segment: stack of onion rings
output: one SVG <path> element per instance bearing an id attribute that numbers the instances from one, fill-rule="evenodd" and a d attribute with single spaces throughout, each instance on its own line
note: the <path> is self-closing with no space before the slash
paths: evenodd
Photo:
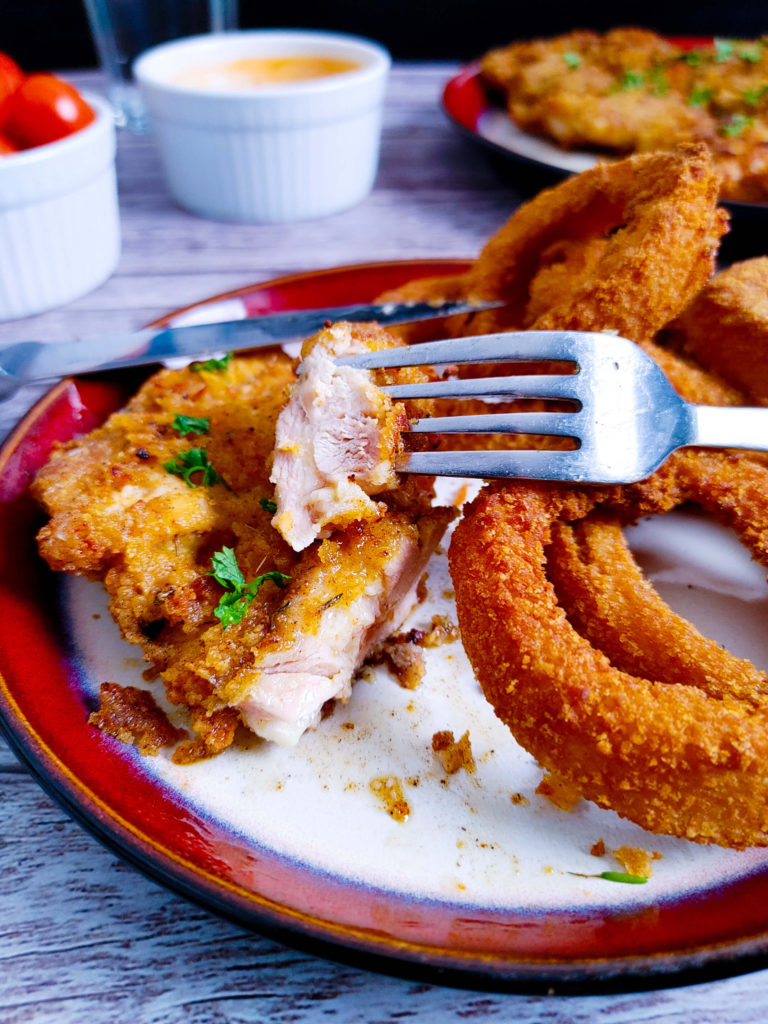
<path id="1" fill-rule="evenodd" d="M 625 487 L 579 487 L 529 482 L 489 485 L 467 509 L 454 534 L 449 555 L 463 642 L 483 691 L 514 736 L 544 767 L 569 781 L 587 798 L 653 831 L 737 848 L 768 844 L 768 678 L 751 665 L 722 651 L 669 609 L 643 576 L 621 535 L 621 525 L 648 513 L 665 512 L 692 501 L 735 530 L 756 559 L 768 567 L 768 459 L 758 455 L 688 449 L 674 455 L 648 481 Z M 718 183 L 705 150 L 695 147 L 672 154 L 653 154 L 595 168 L 546 192 L 519 210 L 485 249 L 462 283 L 466 294 L 508 301 L 505 311 L 479 314 L 461 324 L 461 334 L 524 327 L 617 332 L 636 341 L 660 363 L 676 388 L 688 400 L 712 404 L 746 404 L 739 380 L 718 365 L 716 377 L 691 359 L 696 346 L 684 346 L 687 355 L 659 345 L 656 335 L 694 301 L 710 275 L 725 219 L 716 206 Z M 563 253 L 564 272 L 552 272 L 552 253 Z"/>

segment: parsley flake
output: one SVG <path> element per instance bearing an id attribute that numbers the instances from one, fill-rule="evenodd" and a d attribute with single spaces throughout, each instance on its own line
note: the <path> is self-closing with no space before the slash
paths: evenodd
<path id="1" fill-rule="evenodd" d="M 273 514 L 277 512 L 277 504 L 273 501 L 267 498 L 262 498 L 258 500 L 262 509 L 266 512 Z"/>
<path id="2" fill-rule="evenodd" d="M 238 564 L 234 550 L 225 546 L 212 556 L 212 571 L 209 573 L 225 590 L 214 613 L 221 623 L 223 631 L 229 626 L 240 622 L 263 584 L 269 581 L 282 588 L 291 577 L 278 571 L 272 571 L 259 575 L 251 583 L 246 583 Z"/>
<path id="3" fill-rule="evenodd" d="M 704 55 L 699 50 L 692 50 L 682 55 L 682 60 L 691 67 L 697 67 L 701 65 L 704 59 Z"/>
<path id="4" fill-rule="evenodd" d="M 192 480 L 192 476 L 198 473 L 203 473 L 201 483 L 207 487 L 219 483 L 226 485 L 223 479 L 214 468 L 209 459 L 206 448 L 192 448 L 187 451 L 181 453 L 171 460 L 163 464 L 166 471 L 174 475 L 181 476 L 190 488 L 195 488 L 200 485 Z"/>
<path id="5" fill-rule="evenodd" d="M 763 97 L 768 91 L 768 84 L 764 84 L 758 87 L 745 90 L 742 95 L 744 102 L 749 106 L 756 106 Z"/>
<path id="6" fill-rule="evenodd" d="M 648 880 L 647 876 L 636 875 L 622 872 L 604 871 L 598 876 L 602 879 L 615 882 L 631 884 L 645 884 Z"/>
<path id="7" fill-rule="evenodd" d="M 210 426 L 210 421 L 208 418 L 185 416 L 187 415 L 177 413 L 174 418 L 172 426 L 181 436 L 185 436 L 189 434 L 204 434 L 209 432 Z"/>
<path id="8" fill-rule="evenodd" d="M 695 87 L 692 91 L 688 100 L 688 104 L 692 106 L 703 106 L 709 103 L 712 98 L 713 92 L 712 88 L 702 87 Z"/>
<path id="9" fill-rule="evenodd" d="M 651 82 L 653 95 L 661 97 L 668 95 L 670 86 L 668 81 L 661 66 L 656 66 L 651 73 Z"/>
<path id="10" fill-rule="evenodd" d="M 589 874 L 577 872 L 569 872 L 569 874 L 582 878 L 596 878 L 619 883 L 632 884 L 645 884 L 649 880 L 647 876 L 636 875 L 622 872 L 610 871 L 604 871 L 597 874 Z"/>
<path id="11" fill-rule="evenodd" d="M 738 52 L 738 56 L 743 60 L 753 63 L 758 63 L 761 59 L 761 48 L 759 42 L 752 51 L 745 49 Z"/>
<path id="12" fill-rule="evenodd" d="M 734 46 L 732 41 L 725 39 L 714 39 L 715 55 L 715 61 L 718 63 L 722 63 L 728 60 L 733 54 Z"/>
<path id="13" fill-rule="evenodd" d="M 190 369 L 193 372 L 199 372 L 203 371 L 214 372 L 219 372 L 225 370 L 228 366 L 233 356 L 233 352 L 229 352 L 220 358 L 211 358 L 204 361 L 191 364 Z"/>
<path id="14" fill-rule="evenodd" d="M 569 69 L 574 70 L 578 68 L 581 63 L 581 59 L 580 55 L 572 51 L 567 51 L 563 53 L 563 59 Z"/>
<path id="15" fill-rule="evenodd" d="M 730 119 L 721 125 L 720 131 L 723 136 L 729 138 L 734 138 L 740 135 L 749 127 L 753 124 L 753 118 L 740 114 L 734 114 Z"/>
<path id="16" fill-rule="evenodd" d="M 634 89 L 640 88 L 644 85 L 645 81 L 643 73 L 635 70 L 628 69 L 624 71 L 619 84 L 620 91 L 628 91 Z"/>

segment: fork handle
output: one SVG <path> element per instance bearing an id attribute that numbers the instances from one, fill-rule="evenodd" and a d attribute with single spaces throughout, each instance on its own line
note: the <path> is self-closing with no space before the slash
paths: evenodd
<path id="1" fill-rule="evenodd" d="M 690 406 L 692 414 L 692 424 L 691 437 L 685 444 L 709 447 L 762 450 L 768 450 L 768 407 L 736 407 Z"/>

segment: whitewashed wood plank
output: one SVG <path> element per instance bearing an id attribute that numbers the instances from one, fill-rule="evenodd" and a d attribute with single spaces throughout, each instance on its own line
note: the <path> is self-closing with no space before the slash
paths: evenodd
<path id="1" fill-rule="evenodd" d="M 679 989 L 620 995 L 554 997 L 474 992 L 382 976 L 297 952 L 218 918 L 155 885 L 117 859 L 71 821 L 27 777 L 0 775 L 0 852 L 6 865 L 0 881 L 0 1019 L 5 1023 L 62 1024 L 69 1021 L 93 1024 L 158 1024 L 269 1021 L 279 1024 L 311 1022 L 321 1019 L 383 1024 L 408 1018 L 459 1023 L 468 1019 L 557 1024 L 636 1024 L 643 1022 L 746 1024 L 766 1019 L 768 1013 L 767 972 Z M 29 838 L 29 821 L 35 821 L 34 843 Z"/>

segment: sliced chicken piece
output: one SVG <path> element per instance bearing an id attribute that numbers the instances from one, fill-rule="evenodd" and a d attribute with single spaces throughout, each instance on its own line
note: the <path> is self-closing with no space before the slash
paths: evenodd
<path id="1" fill-rule="evenodd" d="M 220 694 L 230 705 L 238 708 L 245 723 L 258 735 L 281 744 L 294 744 L 305 730 L 318 724 L 324 704 L 331 699 L 348 700 L 354 675 L 381 640 L 397 629 L 417 601 L 416 589 L 427 562 L 438 543 L 452 514 L 448 509 L 434 509 L 415 521 L 401 513 L 390 512 L 375 522 L 350 528 L 317 545 L 303 560 L 301 576 L 283 594 L 283 604 L 272 617 L 272 627 L 263 637 L 249 639 L 247 623 L 244 640 L 254 654 L 252 663 L 233 675 Z"/>
<path id="2" fill-rule="evenodd" d="M 288 402 L 278 417 L 274 461 L 270 479 L 275 485 L 276 513 L 271 522 L 296 552 L 354 521 L 374 521 L 386 510 L 370 496 L 397 487 L 395 461 L 401 447 L 400 434 L 408 423 L 402 406 L 396 406 L 376 384 L 372 372 L 335 365 L 334 358 L 374 348 L 391 347 L 396 341 L 375 326 L 362 332 L 360 326 L 340 322 L 322 332 L 305 349 Z"/>

